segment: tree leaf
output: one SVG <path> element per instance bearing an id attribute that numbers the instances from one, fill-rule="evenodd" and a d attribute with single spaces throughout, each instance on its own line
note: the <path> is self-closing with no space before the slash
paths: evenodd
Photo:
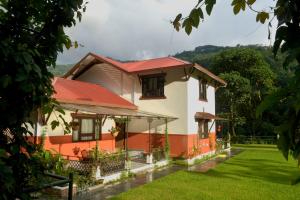
<path id="1" fill-rule="evenodd" d="M 177 31 L 181 30 L 180 29 L 181 24 L 180 23 L 179 21 L 182 19 L 182 14 L 181 13 L 177 15 L 175 19 L 172 23 L 174 27 L 176 30 Z"/>
<path id="2" fill-rule="evenodd" d="M 182 16 L 181 12 L 180 14 L 178 14 L 173 22 L 177 22 L 181 20 Z"/>
<path id="3" fill-rule="evenodd" d="M 51 123 L 51 129 L 54 130 L 58 125 L 59 127 L 59 122 L 57 120 L 53 120 Z"/>
<path id="4" fill-rule="evenodd" d="M 204 19 L 204 15 L 202 10 L 201 7 L 198 8 L 199 16 L 201 19 Z"/>
<path id="5" fill-rule="evenodd" d="M 247 4 L 252 5 L 257 1 L 255 0 L 248 0 L 247 3 Z"/>
<path id="6" fill-rule="evenodd" d="M 236 16 L 240 11 L 241 7 L 240 4 L 236 4 L 233 8 L 233 11 Z"/>
<path id="7" fill-rule="evenodd" d="M 199 14 L 198 9 L 193 9 L 190 14 L 189 17 L 191 20 L 191 25 L 195 27 L 196 29 L 198 26 L 200 21 L 200 17 Z"/>
<path id="8" fill-rule="evenodd" d="M 212 10 L 216 2 L 216 0 L 205 0 L 206 7 L 206 11 L 208 15 L 211 15 Z"/>
<path id="9" fill-rule="evenodd" d="M 192 30 L 192 25 L 189 24 L 185 26 L 185 31 L 189 36 Z"/>
<path id="10" fill-rule="evenodd" d="M 267 13 L 263 11 L 263 12 L 258 13 L 256 17 L 256 21 L 260 21 L 263 25 L 268 18 L 269 20 L 269 13 Z"/>

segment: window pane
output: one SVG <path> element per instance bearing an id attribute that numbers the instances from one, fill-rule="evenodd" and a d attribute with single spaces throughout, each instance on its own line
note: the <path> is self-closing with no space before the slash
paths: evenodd
<path id="1" fill-rule="evenodd" d="M 82 119 L 81 122 L 81 134 L 90 133 L 94 133 L 94 128 L 93 119 Z"/>
<path id="2" fill-rule="evenodd" d="M 82 141 L 93 140 L 93 137 L 91 136 L 81 136 L 81 139 Z"/>
<path id="3" fill-rule="evenodd" d="M 142 79 L 142 95 L 145 97 L 159 97 L 164 96 L 164 75 L 156 75 L 158 76 L 144 77 Z"/>
<path id="4" fill-rule="evenodd" d="M 208 138 L 208 120 L 199 120 L 198 123 L 198 130 L 199 138 L 202 139 Z"/>
<path id="5" fill-rule="evenodd" d="M 207 81 L 204 80 L 199 78 L 199 98 L 202 99 L 206 100 L 207 99 L 206 90 L 207 85 Z"/>
<path id="6" fill-rule="evenodd" d="M 79 131 L 77 130 L 73 130 L 72 133 L 73 141 L 78 141 Z"/>

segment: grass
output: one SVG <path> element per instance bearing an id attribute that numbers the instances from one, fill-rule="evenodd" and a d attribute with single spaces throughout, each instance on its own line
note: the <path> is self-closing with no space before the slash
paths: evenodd
<path id="1" fill-rule="evenodd" d="M 191 200 L 195 199 L 199 200 L 203 199 L 208 200 L 260 200 L 266 200 L 270 199 L 281 200 L 288 200 L 299 199 L 300 195 L 300 183 L 291 186 L 291 181 L 300 177 L 300 171 L 295 160 L 291 160 L 287 162 L 275 146 L 265 145 L 241 145 L 244 151 L 238 155 L 217 166 L 216 168 L 204 173 L 183 171 L 179 171 L 145 185 L 136 188 L 112 198 L 115 200 L 148 200 L 153 199 L 165 200 L 182 199 Z"/>

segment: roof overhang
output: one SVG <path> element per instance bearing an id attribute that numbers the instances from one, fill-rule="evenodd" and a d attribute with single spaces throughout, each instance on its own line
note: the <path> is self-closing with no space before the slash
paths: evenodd
<path id="1" fill-rule="evenodd" d="M 222 86 L 226 87 L 227 83 L 222 79 L 205 68 L 196 63 L 193 67 L 201 72 L 205 74 L 209 77 L 216 81 L 217 82 Z"/>
<path id="2" fill-rule="evenodd" d="M 84 112 L 101 115 L 104 116 L 126 116 L 130 118 L 143 118 L 162 119 L 173 120 L 177 119 L 177 117 L 165 115 L 144 111 L 138 110 L 134 110 L 122 108 L 116 108 L 100 106 L 88 105 L 83 105 L 67 103 L 60 103 L 60 108 L 76 112 Z"/>

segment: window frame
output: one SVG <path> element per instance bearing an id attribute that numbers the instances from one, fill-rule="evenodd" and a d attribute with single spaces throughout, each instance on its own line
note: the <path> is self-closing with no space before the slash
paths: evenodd
<path id="1" fill-rule="evenodd" d="M 97 140 L 96 135 L 96 116 L 83 114 L 78 114 L 72 113 L 74 114 L 71 114 L 73 119 L 71 120 L 77 119 L 79 124 L 78 134 L 78 140 L 74 140 L 74 135 L 73 137 L 74 132 L 73 131 L 75 130 L 72 130 L 72 142 L 84 142 L 93 141 Z M 82 133 L 81 131 L 82 123 L 82 119 L 92 119 L 93 123 L 93 133 Z M 83 140 L 80 138 L 85 136 L 92 136 L 92 139 L 87 140 Z M 100 132 L 98 137 L 99 141 L 101 139 Z"/>
<path id="2" fill-rule="evenodd" d="M 209 138 L 209 128 L 208 123 L 210 120 L 205 119 L 201 119 L 197 121 L 198 125 L 198 134 L 200 139 L 205 139 Z"/>
<path id="3" fill-rule="evenodd" d="M 198 77 L 199 87 L 199 100 L 203 101 L 207 101 L 207 87 L 208 83 L 207 80 L 203 79 L 202 77 Z"/>
<path id="4" fill-rule="evenodd" d="M 155 73 L 157 74 L 140 75 L 139 77 L 141 81 L 141 89 L 142 97 L 141 95 L 140 100 L 147 99 L 166 99 L 165 92 L 165 88 L 166 77 L 166 73 Z M 156 81 L 157 87 L 155 93 L 159 93 L 159 86 L 160 84 L 163 86 L 160 88 L 162 91 L 162 95 L 155 95 L 147 96 L 145 95 L 146 91 L 144 91 L 146 79 L 151 80 L 149 79 L 154 79 L 154 78 L 158 79 Z M 162 78 L 163 80 L 163 82 L 162 83 L 159 83 L 159 79 Z"/>

